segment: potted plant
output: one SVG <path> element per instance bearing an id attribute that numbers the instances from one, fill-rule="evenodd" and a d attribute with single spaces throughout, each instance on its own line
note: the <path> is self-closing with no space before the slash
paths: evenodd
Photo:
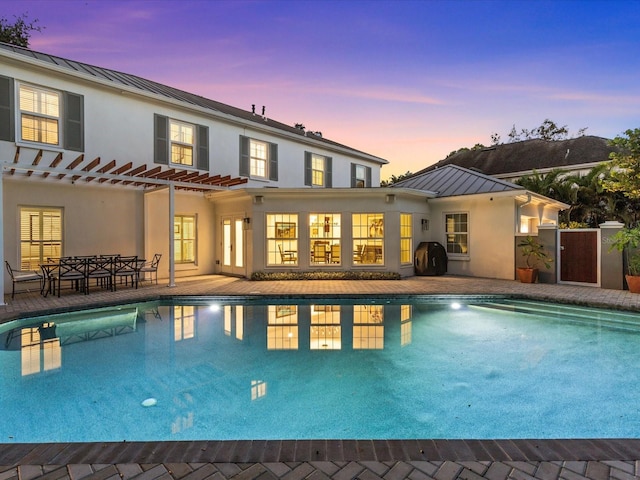
<path id="1" fill-rule="evenodd" d="M 636 250 L 640 244 L 640 225 L 633 228 L 625 228 L 616 233 L 612 238 L 612 242 L 609 250 L 616 249 L 624 254 L 626 259 L 627 269 L 625 277 L 629 290 L 633 293 L 640 293 L 640 253 Z M 631 250 L 635 250 L 632 254 Z"/>
<path id="2" fill-rule="evenodd" d="M 521 267 L 517 268 L 519 280 L 523 283 L 535 283 L 538 275 L 538 267 L 541 263 L 549 270 L 554 259 L 548 256 L 543 246 L 538 242 L 537 238 L 528 235 L 522 239 L 518 245 L 525 260 L 526 267 Z"/>

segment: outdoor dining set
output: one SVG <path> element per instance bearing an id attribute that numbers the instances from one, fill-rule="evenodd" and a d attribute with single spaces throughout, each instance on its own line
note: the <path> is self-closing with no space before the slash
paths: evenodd
<path id="1" fill-rule="evenodd" d="M 157 284 L 157 272 L 161 254 L 155 254 L 152 260 L 148 261 L 137 256 L 126 256 L 115 254 L 109 255 L 71 256 L 56 258 L 48 258 L 46 263 L 40 264 L 40 271 L 34 270 L 15 270 L 9 263 L 5 262 L 7 270 L 12 280 L 12 298 L 14 298 L 17 283 L 40 282 L 40 293 L 45 297 L 50 293 L 60 295 L 63 285 L 67 285 L 76 291 L 85 294 L 89 294 L 92 288 L 97 288 L 115 291 L 119 285 L 138 288 L 139 283 L 147 278 Z"/>

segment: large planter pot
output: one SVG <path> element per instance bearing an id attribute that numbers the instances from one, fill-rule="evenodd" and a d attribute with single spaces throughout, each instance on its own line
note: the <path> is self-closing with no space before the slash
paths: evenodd
<path id="1" fill-rule="evenodd" d="M 625 274 L 626 281 L 630 292 L 635 293 L 640 293 L 640 276 L 626 275 Z"/>
<path id="2" fill-rule="evenodd" d="M 534 268 L 517 268 L 518 277 L 521 283 L 535 283 L 537 279 L 538 273 L 538 269 Z"/>

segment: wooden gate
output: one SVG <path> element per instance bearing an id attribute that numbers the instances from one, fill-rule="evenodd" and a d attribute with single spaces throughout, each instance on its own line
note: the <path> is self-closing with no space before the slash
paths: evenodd
<path id="1" fill-rule="evenodd" d="M 600 286 L 600 233 L 599 229 L 577 229 L 575 230 L 559 230 L 559 236 L 560 253 L 559 258 L 560 270 L 559 283 L 572 283 L 589 284 L 595 286 Z"/>

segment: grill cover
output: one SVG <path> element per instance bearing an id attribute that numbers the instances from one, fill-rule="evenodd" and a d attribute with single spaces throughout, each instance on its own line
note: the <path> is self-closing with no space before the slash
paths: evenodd
<path id="1" fill-rule="evenodd" d="M 415 275 L 421 276 L 444 275 L 447 270 L 447 264 L 448 260 L 445 248 L 439 242 L 421 242 L 415 251 L 414 260 L 414 267 Z"/>

